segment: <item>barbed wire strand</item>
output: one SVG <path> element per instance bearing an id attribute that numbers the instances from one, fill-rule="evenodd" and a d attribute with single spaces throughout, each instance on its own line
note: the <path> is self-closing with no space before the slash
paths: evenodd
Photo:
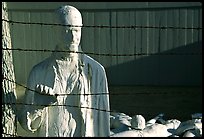
<path id="1" fill-rule="evenodd" d="M 103 109 L 95 108 L 86 107 L 80 106 L 69 105 L 65 104 L 67 105 L 63 105 L 57 104 L 59 105 L 49 104 L 31 104 L 19 102 L 11 103 L 12 102 L 8 103 L 4 103 L 4 102 L 1 104 L 6 105 L 27 105 L 38 106 L 42 106 L 49 107 L 47 106 L 51 107 L 49 106 L 53 107 L 60 106 L 65 106 L 79 108 L 81 109 L 82 108 L 95 110 L 107 112 L 115 112 L 115 111 Z M 68 93 L 67 95 L 69 95 Z"/>
<path id="2" fill-rule="evenodd" d="M 50 104 L 33 104 L 18 102 L 14 103 L 1 103 L 4 105 L 24 105 L 39 106 L 52 107 L 65 106 L 77 108 L 81 109 L 82 108 L 96 110 L 106 112 L 116 112 L 114 111 L 103 109 L 89 107 L 77 106 L 65 104 L 61 105 L 63 104 L 56 104 L 58 105 Z"/>
<path id="3" fill-rule="evenodd" d="M 162 52 L 154 53 L 142 53 L 126 54 L 109 54 L 101 53 L 85 52 L 75 51 L 61 50 L 57 50 L 41 49 L 30 49 L 14 48 L 2 48 L 2 50 L 6 50 L 19 51 L 27 51 L 25 52 L 29 51 L 46 52 L 62 52 L 73 53 L 84 54 L 91 55 L 106 56 L 135 56 L 148 55 L 146 56 L 152 55 L 156 55 L 154 56 L 159 55 L 202 55 L 202 52 L 196 52 L 192 53 L 194 52 L 186 53 L 174 53 L 176 52 L 172 53 L 174 52 L 168 53 L 167 52 L 161 53 Z"/>
<path id="4" fill-rule="evenodd" d="M 156 92 L 150 91 L 152 92 L 145 91 L 145 92 L 129 93 L 100 93 L 100 92 L 92 94 L 55 94 L 55 96 L 71 95 L 118 95 L 116 96 L 121 95 L 143 95 L 141 94 L 150 95 L 157 95 L 161 94 L 159 95 L 165 94 L 169 94 L 166 92 Z M 41 95 L 46 95 L 48 94 L 43 94 L 35 90 L 31 89 L 30 88 L 26 86 L 16 82 L 16 81 L 11 80 L 7 78 L 3 77 L 3 80 L 6 80 L 16 84 L 24 88 L 37 93 Z M 189 92 L 185 91 L 181 92 L 177 91 L 175 92 L 171 92 L 171 94 L 172 96 L 172 93 L 179 94 L 189 94 Z"/>
<path id="5" fill-rule="evenodd" d="M 80 26 L 76 25 L 69 25 L 59 24 L 43 23 L 37 22 L 39 23 L 35 22 L 30 22 L 14 21 L 10 20 L 2 19 L 2 21 L 7 22 L 13 24 L 18 24 L 31 25 L 35 24 L 33 25 L 38 25 L 53 26 L 61 26 L 76 27 L 80 27 L 95 28 L 116 28 L 114 29 L 119 28 L 127 28 L 131 29 L 144 28 L 149 29 L 147 28 L 152 29 L 152 28 L 157 29 L 190 29 L 200 30 L 203 28 L 199 27 L 174 27 L 170 26 L 172 27 L 168 27 L 162 26 L 163 27 L 151 26 L 140 26 L 136 25 L 128 26 L 116 26 L 100 25 L 84 25 Z"/>
<path id="6" fill-rule="evenodd" d="M 46 95 L 47 97 L 47 94 L 43 94 L 35 90 L 31 89 L 26 86 L 16 82 L 7 78 L 3 77 L 3 80 L 6 80 L 16 84 L 24 88 L 33 92 L 35 92 L 41 95 Z M 83 96 L 88 95 L 109 95 L 109 93 L 99 93 L 95 94 L 57 94 L 53 95 L 55 96 L 58 97 L 56 96 L 70 95 L 85 95 Z M 49 94 L 49 96 L 50 96 L 50 95 Z"/>

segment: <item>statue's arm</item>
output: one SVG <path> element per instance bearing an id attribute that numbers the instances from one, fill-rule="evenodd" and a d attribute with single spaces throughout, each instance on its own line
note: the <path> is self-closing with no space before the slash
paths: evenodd
<path id="1" fill-rule="evenodd" d="M 35 77 L 36 77 L 35 71 L 31 71 L 31 72 L 28 79 L 27 88 L 25 92 L 23 103 L 18 115 L 18 118 L 19 122 L 23 128 L 27 131 L 29 131 L 33 132 L 37 130 L 40 126 L 42 122 L 43 118 L 43 109 L 44 107 L 37 104 L 36 101 L 37 97 L 36 99 L 36 92 L 31 90 L 35 90 L 36 82 L 37 82 Z"/>

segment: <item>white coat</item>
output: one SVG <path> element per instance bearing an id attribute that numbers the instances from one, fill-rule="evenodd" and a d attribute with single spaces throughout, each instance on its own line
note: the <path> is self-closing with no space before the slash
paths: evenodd
<path id="1" fill-rule="evenodd" d="M 66 66 L 66 60 L 65 62 L 58 60 L 58 55 L 55 53 L 35 66 L 33 68 L 30 73 L 27 84 L 27 87 L 31 89 L 26 89 L 24 103 L 33 105 L 23 105 L 23 106 L 19 115 L 19 121 L 23 128 L 27 130 L 27 131 L 36 132 L 38 136 L 49 137 L 55 137 L 53 136 L 62 137 L 82 136 L 101 137 L 106 137 L 110 135 L 110 120 L 108 87 L 106 75 L 105 70 L 102 65 L 90 57 L 85 54 L 81 54 L 81 59 L 78 65 L 76 64 L 76 68 L 71 73 L 69 72 L 70 68 Z M 58 94 L 57 96 L 53 95 L 53 96 L 40 95 L 36 92 L 30 90 L 37 90 L 36 89 L 36 85 L 43 85 L 45 90 L 47 86 L 49 94 L 52 91 L 53 94 Z M 91 95 L 82 95 L 84 94 L 93 94 Z M 61 76 L 62 73 L 65 74 Z M 107 93 L 105 95 L 102 93 Z M 43 106 L 38 106 L 42 104 Z M 76 94 L 78 95 L 71 95 Z"/>

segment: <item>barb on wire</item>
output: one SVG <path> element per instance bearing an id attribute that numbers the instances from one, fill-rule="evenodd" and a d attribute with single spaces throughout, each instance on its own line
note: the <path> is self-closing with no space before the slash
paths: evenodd
<path id="1" fill-rule="evenodd" d="M 28 52 L 30 51 L 45 52 L 61 52 L 74 53 L 83 54 L 92 55 L 107 56 L 138 56 L 147 55 L 145 56 L 154 55 L 152 56 L 156 55 L 154 56 L 159 55 L 202 55 L 202 52 L 196 52 L 192 53 L 194 52 L 186 53 L 177 53 L 173 52 L 169 53 L 166 52 L 162 53 L 161 52 L 157 53 L 141 53 L 125 54 L 109 54 L 101 53 L 85 52 L 70 51 L 66 50 L 57 50 L 41 49 L 30 49 L 14 48 L 2 48 L 2 50 L 7 50 L 20 51 L 24 51 Z"/>
<path id="2" fill-rule="evenodd" d="M 200 30 L 203 28 L 199 27 L 175 27 L 169 26 L 170 27 L 161 26 L 163 27 L 151 26 L 140 26 L 136 25 L 128 26 L 116 26 L 100 25 L 91 25 L 93 26 L 88 25 L 84 25 L 80 26 L 76 25 L 70 25 L 58 24 L 54 23 L 56 24 L 46 23 L 28 22 L 18 21 L 14 21 L 10 20 L 2 19 L 2 21 L 7 22 L 12 24 L 16 23 L 14 24 L 21 24 L 28 25 L 32 24 L 39 25 L 54 26 L 61 26 L 76 27 L 80 27 L 95 28 L 114 28 L 112 29 L 120 28 L 135 29 L 139 28 L 152 29 L 191 29 Z"/>

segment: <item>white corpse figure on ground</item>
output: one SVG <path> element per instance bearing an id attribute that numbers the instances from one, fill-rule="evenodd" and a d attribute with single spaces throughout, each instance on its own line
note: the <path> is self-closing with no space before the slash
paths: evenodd
<path id="1" fill-rule="evenodd" d="M 80 53 L 58 52 L 53 52 L 51 56 L 33 67 L 30 73 L 27 84 L 28 88 L 25 93 L 24 103 L 32 105 L 23 105 L 19 114 L 19 121 L 23 128 L 32 132 L 37 132 L 37 136 L 50 137 L 58 136 L 59 137 L 85 137 L 89 136 L 93 137 L 108 136 L 110 135 L 109 102 L 108 87 L 106 75 L 104 67 L 99 63 L 87 55 Z M 80 46 L 82 19 L 80 12 L 75 8 L 69 5 L 60 7 L 57 11 L 61 23 L 73 26 L 61 26 L 62 30 L 61 43 L 57 45 L 56 50 L 65 50 L 77 52 L 81 51 Z M 86 94 L 93 94 L 91 95 L 84 95 Z M 108 93 L 105 96 L 104 93 Z"/>

